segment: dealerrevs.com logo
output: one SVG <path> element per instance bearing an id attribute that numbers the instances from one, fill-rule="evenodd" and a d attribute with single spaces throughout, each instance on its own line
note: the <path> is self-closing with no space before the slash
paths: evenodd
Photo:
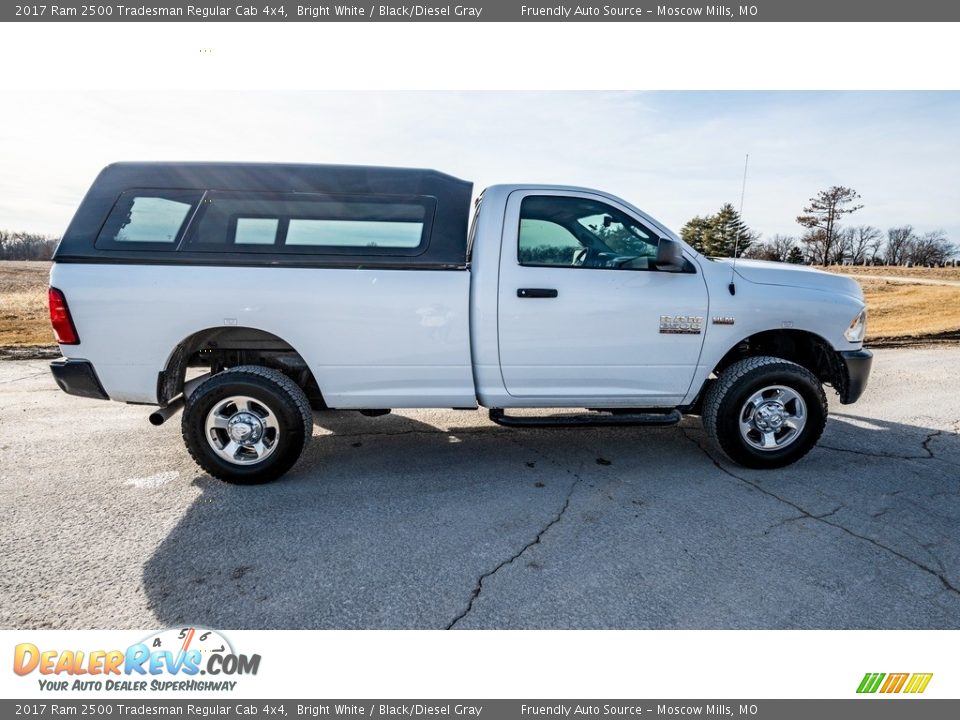
<path id="1" fill-rule="evenodd" d="M 868 673 L 864 675 L 856 691 L 859 694 L 871 694 L 875 693 L 888 694 L 904 693 L 909 694 L 919 694 L 924 692 L 933 677 L 933 673 Z"/>
<path id="2" fill-rule="evenodd" d="M 217 631 L 191 627 L 166 630 L 149 636 L 123 650 L 45 649 L 28 642 L 15 645 L 13 671 L 20 676 L 29 676 L 36 673 L 40 689 L 47 691 L 134 691 L 157 690 L 186 691 L 233 691 L 238 683 L 233 677 L 257 674 L 261 659 L 259 654 L 237 654 L 229 641 Z"/>

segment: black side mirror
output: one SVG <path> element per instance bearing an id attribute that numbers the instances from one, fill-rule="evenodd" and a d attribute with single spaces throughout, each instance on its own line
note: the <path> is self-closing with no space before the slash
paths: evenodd
<path id="1" fill-rule="evenodd" d="M 685 268 L 685 261 L 682 250 L 682 245 L 678 242 L 668 238 L 660 238 L 658 242 L 656 260 L 656 265 L 658 270 L 669 272 L 682 272 Z"/>

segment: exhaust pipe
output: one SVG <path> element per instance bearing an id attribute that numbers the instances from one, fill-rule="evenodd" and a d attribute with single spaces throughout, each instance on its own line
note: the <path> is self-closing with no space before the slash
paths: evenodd
<path id="1" fill-rule="evenodd" d="M 179 411 L 184 406 L 184 397 L 180 395 L 166 406 L 157 410 L 150 414 L 148 418 L 150 423 L 155 426 L 159 426 Z"/>
<path id="2" fill-rule="evenodd" d="M 156 427 L 161 425 L 183 408 L 185 403 L 185 399 L 189 397 L 198 385 L 210 378 L 213 374 L 209 372 L 190 380 L 184 383 L 183 392 L 165 406 L 151 413 L 148 417 L 149 422 Z"/>

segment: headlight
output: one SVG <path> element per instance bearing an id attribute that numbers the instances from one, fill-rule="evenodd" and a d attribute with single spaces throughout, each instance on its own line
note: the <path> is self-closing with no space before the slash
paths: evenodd
<path id="1" fill-rule="evenodd" d="M 848 342 L 855 343 L 862 342 L 865 336 L 867 313 L 865 307 L 853 320 L 845 332 L 844 336 Z"/>

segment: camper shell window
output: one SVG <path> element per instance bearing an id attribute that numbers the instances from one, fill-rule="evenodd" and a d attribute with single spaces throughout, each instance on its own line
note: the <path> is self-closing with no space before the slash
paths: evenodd
<path id="1" fill-rule="evenodd" d="M 116 248 L 170 251 L 175 250 L 182 234 L 203 193 L 198 191 L 133 189 L 121 193 L 99 233 L 95 244 L 97 248 Z"/>
<path id="2" fill-rule="evenodd" d="M 184 249 L 188 251 L 220 252 L 352 254 L 417 255 L 424 251 L 429 242 L 436 202 L 434 198 L 421 196 L 334 195 L 299 193 L 251 193 L 210 191 L 206 194 L 186 239 Z"/>

